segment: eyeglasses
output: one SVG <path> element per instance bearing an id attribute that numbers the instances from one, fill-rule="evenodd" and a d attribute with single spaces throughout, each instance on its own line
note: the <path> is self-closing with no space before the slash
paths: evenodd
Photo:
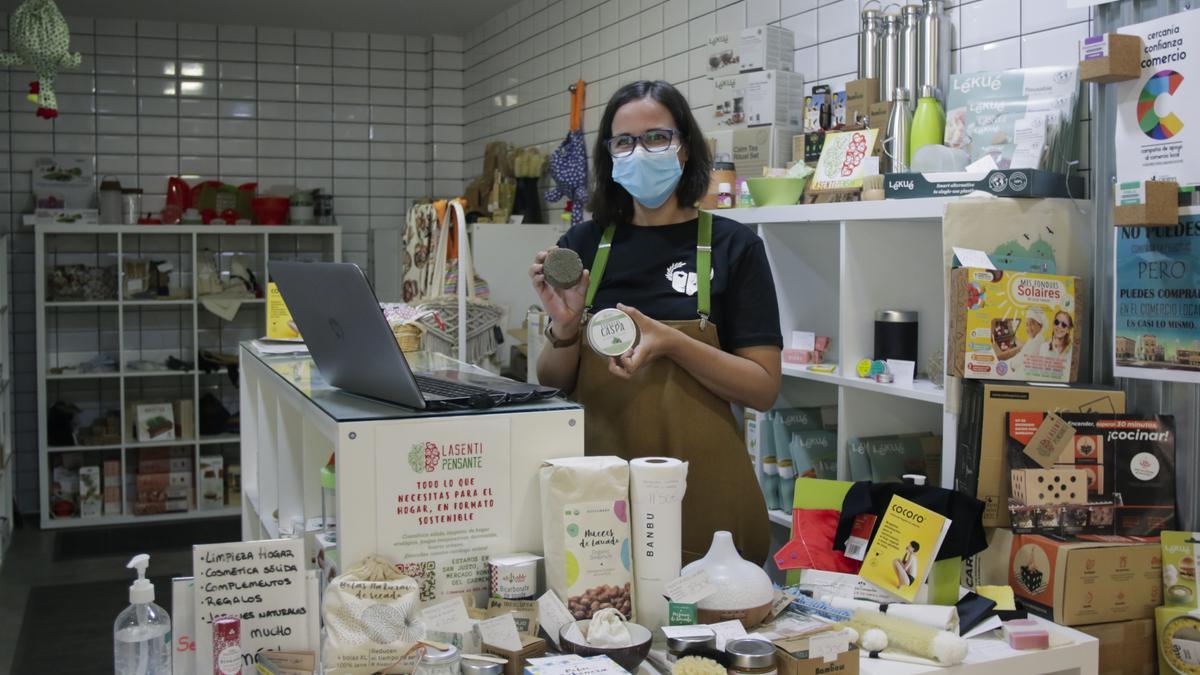
<path id="1" fill-rule="evenodd" d="M 1071 324 L 1068 322 L 1062 321 L 1056 319 L 1053 323 L 1056 327 L 1071 328 Z"/>
<path id="2" fill-rule="evenodd" d="M 655 153 L 668 151 L 678 133 L 675 129 L 650 129 L 640 135 L 623 134 L 617 135 L 605 141 L 606 146 L 612 158 L 619 158 L 628 156 L 632 154 L 640 141 L 641 145 L 648 152 Z"/>

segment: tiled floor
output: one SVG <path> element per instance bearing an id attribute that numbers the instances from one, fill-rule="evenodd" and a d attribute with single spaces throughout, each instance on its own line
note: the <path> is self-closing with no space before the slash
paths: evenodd
<path id="1" fill-rule="evenodd" d="M 18 642 L 30 588 L 35 586 L 79 583 L 131 578 L 131 572 L 125 568 L 128 556 L 106 556 L 58 561 L 54 560 L 55 533 L 28 527 L 15 531 L 12 545 L 6 553 L 0 573 L 0 674 L 11 673 L 15 655 L 20 648 Z M 189 547 L 177 550 L 152 554 L 150 573 L 155 576 L 191 574 L 191 551 Z M 124 607 L 112 607 L 113 620 Z"/>

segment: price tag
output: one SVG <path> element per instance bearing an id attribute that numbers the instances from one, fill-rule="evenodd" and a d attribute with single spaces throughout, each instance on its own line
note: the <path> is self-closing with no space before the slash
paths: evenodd
<path id="1" fill-rule="evenodd" d="M 664 635 L 669 638 L 702 637 L 708 637 L 714 635 L 713 631 L 706 626 L 699 626 L 692 625 L 688 626 L 665 626 L 661 628 Z"/>
<path id="2" fill-rule="evenodd" d="M 575 620 L 567 608 L 553 591 L 548 591 L 537 600 L 539 619 L 542 626 L 556 647 L 560 647 L 559 635 L 564 626 L 570 625 L 569 634 L 571 640 L 584 641 L 582 634 L 575 624 Z"/>
<path id="3" fill-rule="evenodd" d="M 863 513 L 855 517 L 850 535 L 846 541 L 844 555 L 848 558 L 859 560 L 864 560 L 870 539 L 877 517 L 872 514 Z"/>
<path id="4" fill-rule="evenodd" d="M 770 618 L 773 619 L 786 610 L 793 600 L 793 597 L 779 590 L 775 590 L 775 596 L 770 613 Z"/>
<path id="5" fill-rule="evenodd" d="M 717 589 L 712 583 L 706 571 L 702 569 L 687 575 L 679 577 L 666 584 L 665 589 L 667 597 L 674 602 L 683 603 L 696 603 L 714 593 Z"/>
<path id="6" fill-rule="evenodd" d="M 709 627 L 713 632 L 716 638 L 716 645 L 717 649 L 723 651 L 727 641 L 746 637 L 747 633 L 741 621 L 739 620 L 731 620 L 714 624 L 710 624 Z"/>
<path id="7" fill-rule="evenodd" d="M 840 654 L 846 651 L 849 646 L 849 637 L 845 630 L 812 635 L 809 639 L 809 658 L 820 658 L 826 663 L 836 660 Z"/>
<path id="8" fill-rule="evenodd" d="M 1044 469 L 1051 469 L 1067 448 L 1074 443 L 1075 433 L 1074 428 L 1062 418 L 1053 412 L 1049 412 L 1045 416 L 1040 426 L 1022 452 Z"/>
<path id="9" fill-rule="evenodd" d="M 520 652 L 523 647 L 515 621 L 511 614 L 503 614 L 480 622 L 478 626 L 483 643 L 490 646 L 514 652 Z"/>
<path id="10" fill-rule="evenodd" d="M 451 633 L 462 632 L 470 628 L 470 619 L 462 596 L 455 596 L 444 601 L 424 607 L 421 611 L 422 617 L 428 629 Z"/>
<path id="11" fill-rule="evenodd" d="M 697 624 L 697 608 L 696 604 L 669 602 L 668 607 L 668 623 L 672 626 L 691 626 Z"/>

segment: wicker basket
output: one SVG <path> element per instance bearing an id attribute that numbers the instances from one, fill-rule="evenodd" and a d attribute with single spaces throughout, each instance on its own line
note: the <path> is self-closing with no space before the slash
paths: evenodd
<path id="1" fill-rule="evenodd" d="M 401 325 L 393 325 L 392 330 L 402 352 L 416 352 L 421 350 L 422 335 L 424 331 L 420 323 L 408 323 Z"/>

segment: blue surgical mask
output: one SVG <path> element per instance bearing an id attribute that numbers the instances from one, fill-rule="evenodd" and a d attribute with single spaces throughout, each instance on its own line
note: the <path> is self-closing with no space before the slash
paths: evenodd
<path id="1" fill-rule="evenodd" d="M 651 153 L 639 146 L 628 156 L 613 159 L 612 179 L 626 189 L 633 198 L 647 208 L 656 208 L 663 205 L 674 192 L 682 175 L 682 167 L 678 158 L 679 146 L 661 152 Z"/>

